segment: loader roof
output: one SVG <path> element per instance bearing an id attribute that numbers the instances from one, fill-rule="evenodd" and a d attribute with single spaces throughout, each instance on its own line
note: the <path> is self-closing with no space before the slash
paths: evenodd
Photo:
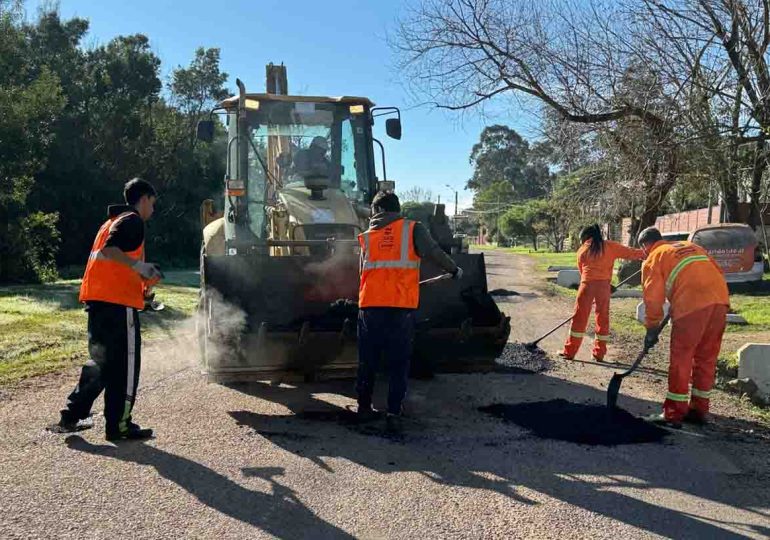
<path id="1" fill-rule="evenodd" d="M 330 103 L 351 104 L 359 104 L 371 107 L 375 104 L 365 97 L 345 96 L 332 97 L 324 96 L 311 96 L 283 95 L 262 93 L 260 94 L 246 94 L 245 98 L 261 101 L 296 102 Z M 236 106 L 239 98 L 238 96 L 233 96 L 220 102 L 219 106 L 226 109 L 232 108 Z"/>

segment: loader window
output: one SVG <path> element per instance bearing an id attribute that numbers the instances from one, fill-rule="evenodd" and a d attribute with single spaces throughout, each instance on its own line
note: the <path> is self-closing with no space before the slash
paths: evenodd
<path id="1" fill-rule="evenodd" d="M 328 178 L 328 189 L 341 189 L 350 200 L 365 203 L 371 196 L 369 165 L 370 150 L 367 146 L 368 115 L 351 111 L 350 104 L 264 101 L 257 109 L 247 111 L 248 133 L 239 135 L 248 140 L 248 171 L 239 171 L 239 179 L 247 175 L 248 183 L 250 229 L 260 238 L 264 237 L 265 205 L 277 198 L 277 190 L 289 185 L 306 185 L 309 178 Z M 230 122 L 231 138 L 238 123 L 233 117 Z M 239 166 L 231 156 L 231 167 Z"/>

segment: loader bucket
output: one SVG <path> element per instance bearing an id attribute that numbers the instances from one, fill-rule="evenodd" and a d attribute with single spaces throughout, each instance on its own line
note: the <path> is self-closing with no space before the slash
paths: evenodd
<path id="1" fill-rule="evenodd" d="M 204 369 L 211 380 L 222 382 L 250 380 L 281 379 L 292 373 L 310 380 L 318 376 L 353 375 L 357 363 L 356 333 L 358 278 L 358 257 L 349 253 L 330 257 L 203 256 L 201 268 L 202 285 L 198 327 Z M 502 351 L 510 332 L 509 318 L 502 314 L 488 293 L 483 255 L 456 254 L 451 256 L 465 272 L 462 281 L 446 280 L 422 287 L 417 319 L 413 368 L 418 374 L 439 371 L 467 371 L 490 368 Z M 442 273 L 427 262 L 421 266 L 421 280 Z"/>

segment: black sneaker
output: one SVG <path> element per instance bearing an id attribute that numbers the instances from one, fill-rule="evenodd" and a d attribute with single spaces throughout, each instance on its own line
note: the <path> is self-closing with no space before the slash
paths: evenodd
<path id="1" fill-rule="evenodd" d="M 46 428 L 48 431 L 59 434 L 63 434 L 72 433 L 89 429 L 93 427 L 93 422 L 90 416 L 85 419 L 79 420 L 72 420 L 62 416 L 59 422 L 51 425 Z"/>
<path id="2" fill-rule="evenodd" d="M 153 430 L 149 428 L 142 428 L 136 424 L 130 423 L 125 431 L 119 432 L 112 432 L 108 431 L 106 434 L 106 440 L 112 442 L 123 440 L 145 440 L 153 437 Z"/>
<path id="3" fill-rule="evenodd" d="M 403 425 L 402 416 L 396 414 L 388 413 L 386 417 L 386 432 L 393 435 L 400 435 L 403 430 Z"/>

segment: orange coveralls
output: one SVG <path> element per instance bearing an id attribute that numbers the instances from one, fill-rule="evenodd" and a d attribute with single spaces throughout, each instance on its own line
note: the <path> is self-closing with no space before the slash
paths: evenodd
<path id="1" fill-rule="evenodd" d="M 609 311 L 610 307 L 611 281 L 615 259 L 642 260 L 645 256 L 641 249 L 630 248 L 614 241 L 605 241 L 601 255 L 592 256 L 589 251 L 591 240 L 587 240 L 577 251 L 577 262 L 581 275 L 581 282 L 579 287 L 569 334 L 562 354 L 573 359 L 580 347 L 584 337 L 593 304 L 595 308 L 595 338 L 593 352 L 594 358 L 601 361 L 605 356 L 609 339 L 610 323 Z"/>
<path id="2" fill-rule="evenodd" d="M 680 422 L 691 408 L 700 416 L 708 413 L 710 393 L 714 383 L 717 360 L 726 323 L 726 316 L 729 306 L 729 294 L 722 270 L 702 247 L 686 241 L 671 244 L 661 241 L 653 245 L 643 265 L 642 275 L 647 329 L 657 327 L 663 319 L 663 307 L 665 300 L 669 299 L 672 324 L 668 391 L 664 404 L 664 415 L 667 420 Z"/>

